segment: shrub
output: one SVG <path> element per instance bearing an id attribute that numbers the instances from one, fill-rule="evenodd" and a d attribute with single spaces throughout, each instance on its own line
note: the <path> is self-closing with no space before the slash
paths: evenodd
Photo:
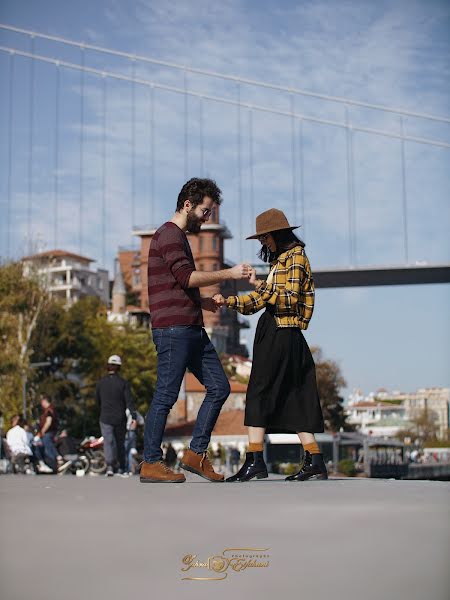
<path id="1" fill-rule="evenodd" d="M 338 462 L 338 471 L 343 474 L 350 477 L 354 477 L 355 476 L 357 472 L 354 461 L 350 459 L 344 459 Z"/>

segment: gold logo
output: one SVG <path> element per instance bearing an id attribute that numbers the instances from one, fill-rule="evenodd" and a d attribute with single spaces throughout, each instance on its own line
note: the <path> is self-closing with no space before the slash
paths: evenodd
<path id="1" fill-rule="evenodd" d="M 211 581 L 218 581 L 226 579 L 229 572 L 242 572 L 249 568 L 267 568 L 269 565 L 269 555 L 265 553 L 270 549 L 268 548 L 226 548 L 219 554 L 210 556 L 205 560 L 200 560 L 196 554 L 188 554 L 183 557 L 181 570 L 184 574 L 192 569 L 206 569 L 220 575 L 215 577 L 211 577 L 187 576 L 181 578 L 184 580 Z"/>

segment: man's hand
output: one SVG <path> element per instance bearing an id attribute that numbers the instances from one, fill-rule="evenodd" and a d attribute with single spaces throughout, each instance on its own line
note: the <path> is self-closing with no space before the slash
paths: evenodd
<path id="1" fill-rule="evenodd" d="M 216 301 L 212 298 L 201 298 L 201 305 L 202 309 L 211 312 L 215 313 L 219 309 L 220 305 L 216 303 Z"/>
<path id="2" fill-rule="evenodd" d="M 243 279 L 248 279 L 251 269 L 252 269 L 250 265 L 245 263 L 240 264 L 236 265 L 235 266 L 229 269 L 231 276 L 232 274 L 232 279 L 238 280 Z"/>
<path id="3" fill-rule="evenodd" d="M 217 306 L 224 306 L 226 302 L 225 298 L 221 294 L 217 294 L 215 295 L 214 295 L 212 299 L 213 299 Z"/>
<path id="4" fill-rule="evenodd" d="M 137 420 L 133 419 L 132 421 L 131 419 L 130 426 L 130 430 L 135 430 L 137 427 Z"/>

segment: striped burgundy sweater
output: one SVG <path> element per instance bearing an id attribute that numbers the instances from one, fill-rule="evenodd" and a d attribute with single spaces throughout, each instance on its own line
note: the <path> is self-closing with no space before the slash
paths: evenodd
<path id="1" fill-rule="evenodd" d="M 186 234 L 175 224 L 171 222 L 165 222 L 155 233 L 150 244 L 148 260 L 148 294 L 152 328 L 163 328 L 182 325 L 196 325 L 203 326 L 203 321 L 199 288 L 187 288 L 191 273 L 195 270 L 195 264 L 189 243 Z"/>

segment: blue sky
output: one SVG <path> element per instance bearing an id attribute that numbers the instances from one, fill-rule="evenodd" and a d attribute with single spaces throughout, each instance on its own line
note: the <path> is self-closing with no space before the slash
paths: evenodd
<path id="1" fill-rule="evenodd" d="M 450 3 L 436 0 L 279 2 L 197 1 L 59 1 L 3 0 L 0 6 L 1 23 L 193 67 L 315 92 L 446 117 L 450 116 Z M 184 96 L 136 85 L 106 79 L 105 158 L 102 152 L 103 132 L 102 78 L 86 74 L 82 106 L 80 73 L 60 68 L 57 179 L 55 175 L 55 66 L 34 62 L 34 88 L 30 87 L 31 62 L 22 56 L 14 58 L 12 124 L 13 143 L 9 146 L 9 91 L 11 58 L 0 52 L 0 75 L 8 84 L 0 90 L 0 174 L 1 256 L 8 255 L 7 206 L 11 201 L 10 255 L 19 256 L 29 248 L 28 232 L 34 248 L 62 247 L 75 251 L 80 250 L 110 269 L 118 247 L 132 243 L 131 227 L 169 219 L 178 192 L 185 179 Z M 239 163 L 236 107 L 188 98 L 187 176 L 202 174 L 215 177 L 226 197 L 220 213 L 235 237 L 226 243 L 226 256 L 233 261 L 254 260 L 259 244 L 242 240 L 253 231 L 255 214 L 273 206 L 284 209 L 290 220 L 300 222 L 312 268 L 350 265 L 346 134 L 344 129 L 304 122 L 295 121 L 294 176 L 291 119 L 242 108 Z M 317 290 L 316 311 L 306 338 L 339 363 L 350 389 L 357 387 L 368 393 L 380 387 L 409 391 L 423 386 L 449 386 L 450 342 L 449 285 Z M 356 265 L 399 264 L 404 263 L 401 142 L 356 131 L 353 136 Z M 449 263 L 448 233 L 450 204 L 449 149 L 405 143 L 409 262 Z M 130 75 L 183 88 L 183 72 L 162 67 L 84 51 L 86 66 Z M 297 113 L 343 122 L 345 115 L 343 105 L 296 95 L 294 107 Z M 400 132 L 399 115 L 352 107 L 348 113 L 352 124 Z M 290 94 L 242 85 L 241 100 L 289 112 Z M 450 142 L 450 125 L 406 116 L 404 123 L 406 134 Z M 198 75 L 187 74 L 187 87 L 197 92 L 236 99 L 236 84 Z M 35 38 L 34 52 L 80 64 L 81 50 Z M 25 36 L 0 30 L 0 44 L 30 51 L 32 42 Z M 155 122 L 152 163 L 150 133 L 152 100 Z M 80 188 L 83 194 L 84 207 L 81 231 L 79 224 Z M 55 181 L 58 186 L 58 221 L 54 219 Z M 80 120 L 83 111 L 83 152 L 80 156 Z M 200 110 L 203 116 L 203 155 L 200 142 Z M 14 162 L 8 179 L 10 151 Z M 251 344 L 257 315 L 248 337 Z M 30 180 L 30 140 L 33 157 Z"/>

